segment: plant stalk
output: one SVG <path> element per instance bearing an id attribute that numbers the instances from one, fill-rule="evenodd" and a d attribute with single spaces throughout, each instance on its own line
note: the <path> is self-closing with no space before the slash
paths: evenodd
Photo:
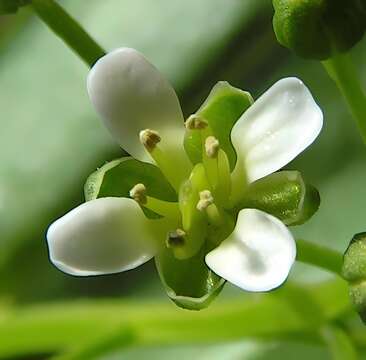
<path id="1" fill-rule="evenodd" d="M 345 54 L 338 54 L 327 60 L 322 62 L 322 63 L 328 74 L 336 84 L 346 101 L 352 115 L 355 120 L 364 143 L 366 144 L 366 97 L 359 80 L 359 77 L 356 69 L 349 55 Z"/>
<path id="2" fill-rule="evenodd" d="M 105 54 L 105 52 L 102 48 L 81 26 L 77 21 L 73 18 L 59 5 L 53 0 L 32 0 L 31 6 L 40 19 L 44 21 L 50 29 L 68 45 L 90 68 L 97 60 Z"/>
<path id="3" fill-rule="evenodd" d="M 342 271 L 343 255 L 336 251 L 298 238 L 296 241 L 297 245 L 297 261 L 298 261 L 319 267 L 330 272 L 332 272 L 342 277 Z"/>

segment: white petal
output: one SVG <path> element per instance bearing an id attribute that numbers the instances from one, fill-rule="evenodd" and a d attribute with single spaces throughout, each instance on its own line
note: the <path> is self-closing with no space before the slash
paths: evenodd
<path id="1" fill-rule="evenodd" d="M 298 78 L 286 78 L 277 82 L 258 99 L 241 117 L 232 129 L 231 139 L 239 157 L 235 171 L 236 175 L 241 167 L 246 174 L 249 183 L 274 172 L 285 166 L 313 142 L 321 130 L 323 122 L 323 115 L 306 86 Z"/>
<path id="2" fill-rule="evenodd" d="M 100 198 L 82 204 L 54 222 L 48 229 L 47 236 L 50 258 L 53 263 L 61 270 L 72 275 L 85 276 L 120 272 L 135 268 L 152 258 L 156 252 L 156 246 L 153 234 L 149 231 L 148 222 L 139 206 L 133 200 L 125 198 Z"/>
<path id="3" fill-rule="evenodd" d="M 286 279 L 296 256 L 296 244 L 291 234 L 285 225 L 281 221 L 274 217 L 261 211 L 254 209 L 245 209 L 240 211 L 234 232 L 215 249 L 206 255 L 205 261 L 208 266 L 217 274 L 237 286 L 248 291 L 268 291 L 281 285 Z"/>
<path id="4" fill-rule="evenodd" d="M 106 126 L 112 135 L 123 148 L 134 157 L 143 161 L 152 161 L 139 141 L 139 131 L 147 129 L 158 131 L 162 139 L 159 146 L 168 151 L 172 148 L 182 147 L 184 135 L 184 121 L 178 98 L 174 90 L 155 67 L 145 59 L 143 55 L 131 48 L 119 48 L 100 58 L 89 72 L 87 83 L 88 92 L 91 100 L 97 111 L 102 117 Z"/>

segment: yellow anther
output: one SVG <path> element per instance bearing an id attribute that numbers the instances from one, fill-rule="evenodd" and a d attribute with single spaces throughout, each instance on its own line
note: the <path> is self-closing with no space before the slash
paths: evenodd
<path id="1" fill-rule="evenodd" d="M 205 141 L 205 149 L 206 155 L 210 158 L 216 158 L 218 154 L 220 147 L 218 139 L 213 136 L 208 136 Z"/>
<path id="2" fill-rule="evenodd" d="M 208 190 L 204 190 L 199 193 L 200 200 L 198 202 L 196 208 L 200 211 L 204 211 L 209 206 L 214 203 L 214 199 L 210 191 Z"/>
<path id="3" fill-rule="evenodd" d="M 140 204 L 146 204 L 147 200 L 146 193 L 146 188 L 144 184 L 140 183 L 138 184 L 136 184 L 129 192 L 130 197 Z"/>
<path id="4" fill-rule="evenodd" d="M 200 130 L 205 129 L 208 125 L 207 121 L 201 116 L 194 114 L 193 114 L 186 120 L 185 125 L 187 129 L 192 130 Z"/>
<path id="5" fill-rule="evenodd" d="M 140 141 L 146 149 L 150 152 L 152 152 L 155 148 L 157 144 L 161 141 L 161 138 L 158 132 L 150 129 L 146 129 L 141 131 L 140 130 L 139 137 Z"/>
<path id="6" fill-rule="evenodd" d="M 180 246 L 183 246 L 185 241 L 186 232 L 184 230 L 180 229 L 176 229 L 175 231 L 172 231 L 168 233 L 166 244 L 168 248 Z"/>

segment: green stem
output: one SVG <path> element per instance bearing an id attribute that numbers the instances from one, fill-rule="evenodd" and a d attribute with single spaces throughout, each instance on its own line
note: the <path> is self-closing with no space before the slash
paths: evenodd
<path id="1" fill-rule="evenodd" d="M 48 26 L 54 33 L 58 36 L 85 61 L 87 65 L 91 67 L 97 60 L 105 54 L 105 52 L 84 29 L 80 26 L 78 22 L 74 19 L 59 5 L 53 0 L 32 0 L 32 6 L 35 12 Z"/>
<path id="2" fill-rule="evenodd" d="M 342 277 L 341 270 L 342 270 L 343 256 L 342 254 L 334 250 L 312 243 L 300 239 L 296 241 L 297 245 L 297 261 L 317 266 L 326 270 L 334 273 Z"/>
<path id="3" fill-rule="evenodd" d="M 359 77 L 349 55 L 338 54 L 333 57 L 323 62 L 322 63 L 330 77 L 333 79 L 347 102 L 352 115 L 356 121 L 360 133 L 365 144 L 366 144 L 366 96 L 359 81 Z"/>

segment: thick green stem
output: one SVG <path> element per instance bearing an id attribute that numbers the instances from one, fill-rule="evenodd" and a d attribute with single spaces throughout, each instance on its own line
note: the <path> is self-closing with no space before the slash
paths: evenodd
<path id="1" fill-rule="evenodd" d="M 333 79 L 347 102 L 352 115 L 356 121 L 360 133 L 365 144 L 366 144 L 366 97 L 360 84 L 358 75 L 353 63 L 348 55 L 339 54 L 323 62 L 322 63 L 330 77 Z"/>
<path id="2" fill-rule="evenodd" d="M 53 0 L 32 0 L 32 6 L 35 12 L 49 27 L 54 33 L 58 36 L 72 49 L 91 67 L 97 60 L 106 53 L 83 28 L 79 25 L 77 21 L 70 16 L 64 9 Z"/>
<path id="3" fill-rule="evenodd" d="M 297 240 L 297 260 L 301 262 L 317 266 L 326 270 L 334 273 L 341 276 L 341 272 L 343 260 L 343 255 L 337 251 L 303 240 Z"/>

